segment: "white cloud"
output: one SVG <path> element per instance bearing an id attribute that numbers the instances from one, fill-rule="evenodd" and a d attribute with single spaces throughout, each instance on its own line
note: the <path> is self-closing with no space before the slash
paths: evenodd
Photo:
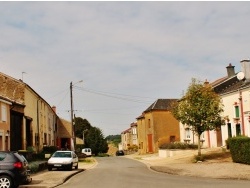
<path id="1" fill-rule="evenodd" d="M 179 98 L 190 82 L 192 77 L 211 81 L 226 75 L 226 67 L 230 63 L 236 66 L 236 71 L 240 70 L 240 59 L 249 58 L 250 28 L 247 20 L 250 15 L 249 2 L 0 2 L 0 60 L 1 64 L 0 71 L 18 79 L 22 77 L 22 72 L 25 71 L 24 80 L 28 84 L 52 105 L 57 105 L 58 113 L 67 119 L 71 118 L 67 111 L 70 107 L 69 92 L 69 86 L 70 82 L 84 81 L 81 87 L 103 92 L 111 92 L 142 97 L 145 102 L 139 103 L 107 97 L 81 90 L 74 90 L 75 100 L 75 107 L 80 111 L 76 113 L 102 129 L 106 135 L 119 133 L 127 128 L 132 121 L 153 102 L 158 98 Z"/>

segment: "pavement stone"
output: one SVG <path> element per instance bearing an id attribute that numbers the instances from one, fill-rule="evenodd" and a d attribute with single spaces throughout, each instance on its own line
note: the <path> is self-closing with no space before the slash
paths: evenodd
<path id="1" fill-rule="evenodd" d="M 25 185 L 21 185 L 17 188 L 52 188 L 62 184 L 68 180 L 71 177 L 79 173 L 89 169 L 94 168 L 95 165 L 97 165 L 97 161 L 89 163 L 83 162 L 79 162 L 78 166 L 78 170 L 74 169 L 72 171 L 58 170 L 53 170 L 51 171 L 45 170 L 41 172 L 34 174 L 31 175 L 32 181 L 30 184 Z"/>

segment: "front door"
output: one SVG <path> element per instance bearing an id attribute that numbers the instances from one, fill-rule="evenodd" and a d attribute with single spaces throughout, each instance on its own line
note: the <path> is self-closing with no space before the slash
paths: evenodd
<path id="1" fill-rule="evenodd" d="M 148 134 L 148 151 L 149 153 L 153 153 L 153 144 L 152 141 L 153 143 L 152 135 L 153 134 Z"/>

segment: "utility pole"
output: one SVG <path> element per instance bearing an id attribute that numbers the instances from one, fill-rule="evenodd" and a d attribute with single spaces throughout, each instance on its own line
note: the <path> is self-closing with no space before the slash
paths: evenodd
<path id="1" fill-rule="evenodd" d="M 73 113 L 73 93 L 72 95 L 73 91 L 72 93 L 73 85 L 71 81 L 70 83 L 70 95 L 71 109 L 71 122 L 72 132 L 73 146 L 71 146 L 71 150 L 75 150 L 75 141 L 74 143 L 75 139 L 74 124 Z"/>
<path id="2" fill-rule="evenodd" d="M 71 110 L 71 119 L 72 133 L 73 147 L 72 145 L 71 150 L 76 150 L 76 142 L 75 127 L 75 119 L 74 115 L 73 102 L 73 93 L 72 89 L 73 91 L 73 85 L 71 81 L 70 84 L 70 94 Z M 81 80 L 75 83 L 76 84 L 84 81 Z"/>

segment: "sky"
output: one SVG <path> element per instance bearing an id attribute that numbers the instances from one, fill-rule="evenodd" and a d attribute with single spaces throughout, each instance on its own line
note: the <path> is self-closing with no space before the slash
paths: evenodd
<path id="1" fill-rule="evenodd" d="M 213 2 L 144 1 L 133 2 L 111 1 L 92 1 L 24 2 L 18 1 L 14 2 L 2 1 L 0 5 L 0 72 L 17 79 L 21 79 L 37 92 L 50 106 L 56 106 L 58 116 L 70 121 L 70 83 L 72 82 L 73 109 L 75 116 L 88 120 L 92 126 L 100 128 L 105 136 L 119 134 L 130 127 L 131 123 L 145 110 L 158 99 L 178 99 L 184 94 L 192 78 L 210 82 L 227 75 L 226 67 L 231 63 L 237 72 L 241 71 L 240 60 L 249 59 L 250 53 L 250 2 Z"/>

